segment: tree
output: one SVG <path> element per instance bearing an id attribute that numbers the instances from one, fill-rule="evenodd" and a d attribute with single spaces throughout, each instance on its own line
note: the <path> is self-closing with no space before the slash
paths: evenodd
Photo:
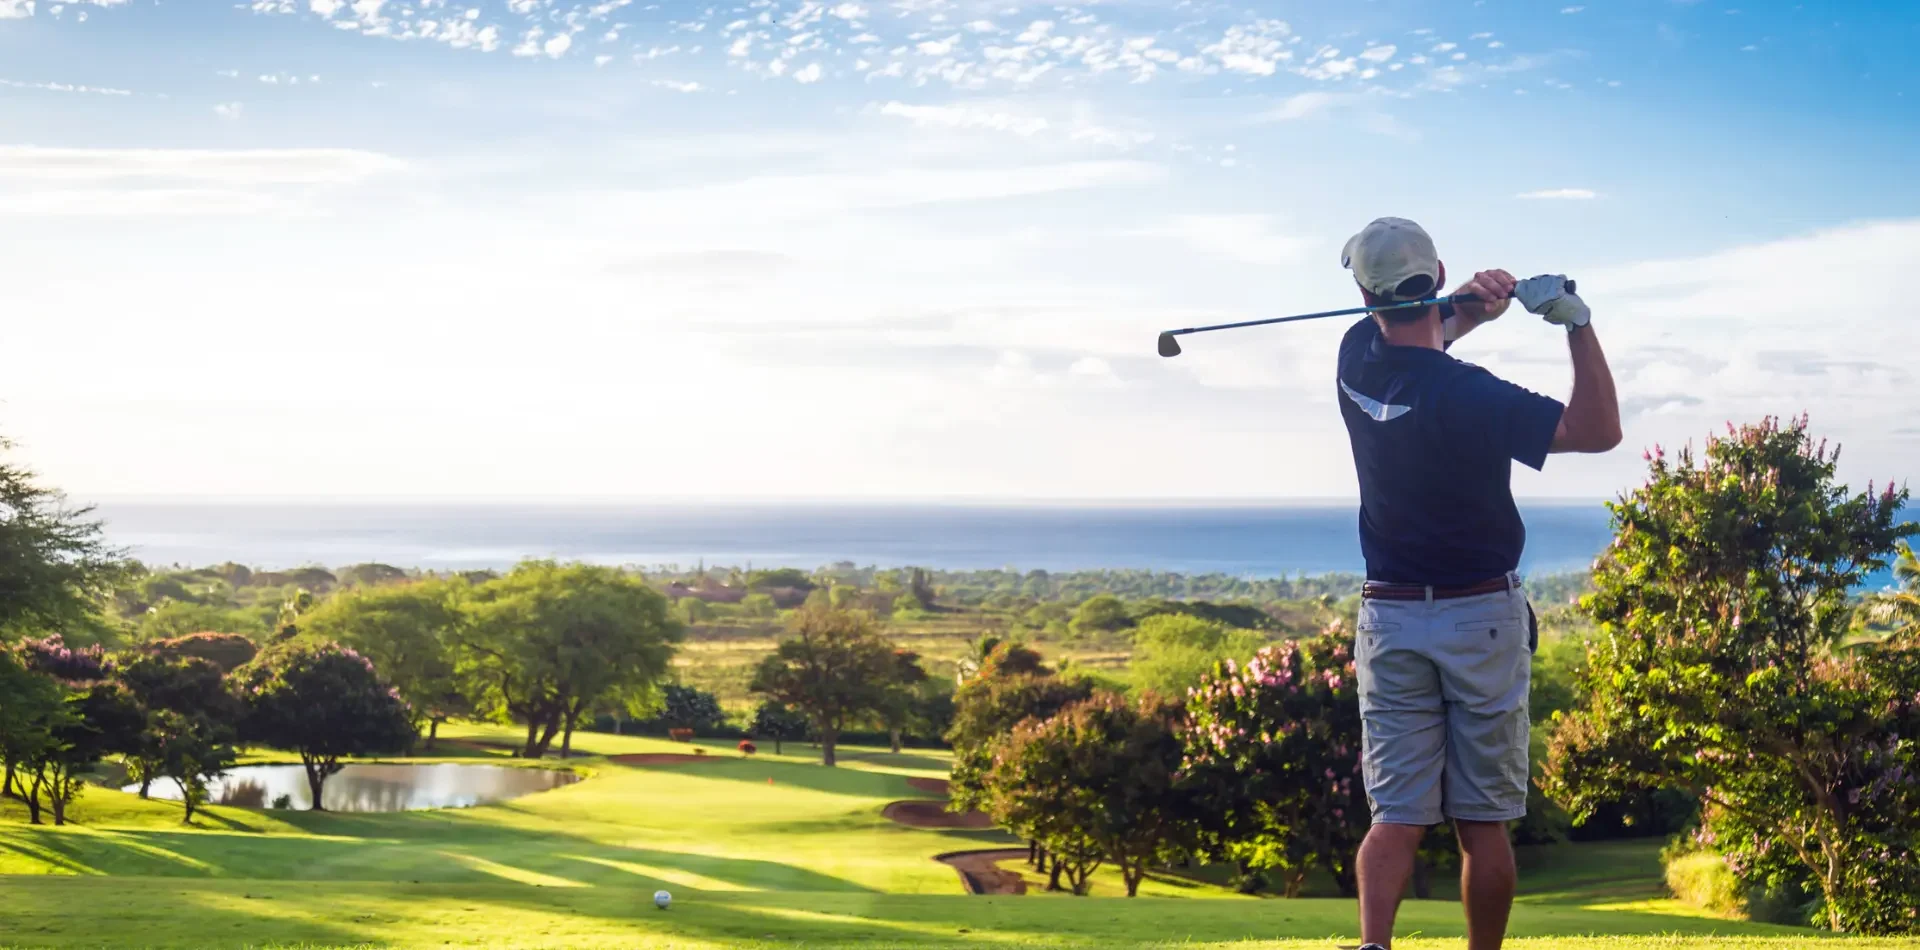
<path id="1" fill-rule="evenodd" d="M 1893 564 L 1893 571 L 1898 587 L 1892 590 L 1869 597 L 1867 615 L 1873 621 L 1891 625 L 1890 643 L 1907 647 L 1920 647 L 1920 557 L 1906 540 L 1897 543 L 1897 556 Z"/>
<path id="2" fill-rule="evenodd" d="M 432 751 L 440 722 L 472 708 L 456 675 L 453 646 L 464 617 L 459 605 L 465 586 L 435 579 L 403 584 L 376 572 L 378 586 L 351 588 L 321 602 L 301 618 L 302 634 L 319 642 L 332 641 L 348 646 L 371 661 L 384 679 L 398 690 L 412 712 L 416 732 L 425 726 L 427 751 Z M 380 565 L 360 565 L 369 569 Z"/>
<path id="3" fill-rule="evenodd" d="M 213 663 L 196 657 L 169 658 L 155 655 L 140 655 L 119 670 L 118 679 L 148 717 L 137 747 L 126 755 L 131 777 L 140 784 L 139 797 L 147 798 L 152 781 L 169 775 L 169 755 L 180 755 L 183 741 L 205 739 L 207 746 L 233 741 L 232 726 L 242 718 L 242 706 L 229 689 L 223 671 Z M 180 722 L 169 719 L 162 728 L 161 713 L 176 717 Z M 195 722 L 204 722 L 208 727 L 195 730 Z M 225 733 L 210 728 L 216 724 L 225 729 Z"/>
<path id="4" fill-rule="evenodd" d="M 1133 624 L 1126 607 L 1120 599 L 1110 594 L 1098 594 L 1081 603 L 1075 610 L 1069 623 L 1070 630 L 1077 636 L 1095 636 L 1124 630 Z"/>
<path id="5" fill-rule="evenodd" d="M 581 717 L 613 700 L 638 716 L 649 710 L 685 628 L 670 618 L 668 601 L 640 578 L 611 568 L 530 560 L 504 576 L 476 587 L 469 602 L 470 622 L 462 627 L 456 652 L 461 673 L 478 685 L 479 706 L 503 720 L 525 723 L 527 734 L 522 756 L 540 758 L 563 729 L 561 756 L 570 754 L 570 739 Z"/>
<path id="6" fill-rule="evenodd" d="M 749 594 L 741 600 L 740 607 L 743 614 L 748 617 L 758 619 L 772 619 L 778 615 L 778 608 L 771 596 L 761 593 Z"/>
<path id="7" fill-rule="evenodd" d="M 173 780 L 180 789 L 185 810 L 183 821 L 191 824 L 195 811 L 208 800 L 207 779 L 217 776 L 235 763 L 239 754 L 232 744 L 235 733 L 230 726 L 201 714 L 184 714 L 168 708 L 149 713 L 144 745 L 157 763 L 156 775 Z M 143 784 L 142 797 L 147 792 Z"/>
<path id="8" fill-rule="evenodd" d="M 114 585 L 127 574 L 119 553 L 105 544 L 102 523 L 93 517 L 91 507 L 71 507 L 60 492 L 37 484 L 32 470 L 0 461 L 0 643 L 35 630 L 99 631 L 98 606 L 110 596 Z M 12 449 L 12 442 L 0 438 L 0 454 Z"/>
<path id="9" fill-rule="evenodd" d="M 275 645 L 237 674 L 248 710 L 241 733 L 245 740 L 298 753 L 305 769 L 314 810 L 324 810 L 322 793 L 325 780 L 341 769 L 340 759 L 350 756 L 400 753 L 416 739 L 411 713 L 397 691 L 383 681 L 368 658 L 337 644 L 310 644 L 295 640 Z"/>
<path id="10" fill-rule="evenodd" d="M 920 700 L 918 689 L 928 678 L 916 652 L 905 650 L 895 650 L 889 681 L 878 705 L 877 716 L 880 723 L 889 733 L 891 754 L 899 754 L 902 750 L 902 734 L 913 720 Z"/>
<path id="11" fill-rule="evenodd" d="M 666 684 L 662 690 L 662 705 L 654 720 L 672 728 L 692 729 L 696 733 L 714 733 L 725 726 L 726 715 L 716 696 L 712 693 L 678 684 Z"/>
<path id="12" fill-rule="evenodd" d="M 1003 642 L 995 638 L 983 637 L 980 644 L 987 650 L 976 671 L 976 675 L 982 678 L 994 678 L 1029 675 L 1036 676 L 1051 676 L 1055 672 L 1046 666 L 1041 654 L 1023 643 L 1015 642 Z"/>
<path id="13" fill-rule="evenodd" d="M 956 811 L 983 806 L 985 795 L 984 775 L 991 764 L 995 743 L 1007 737 L 1015 727 L 1028 720 L 1048 718 L 1069 705 L 1087 699 L 1094 693 L 1090 685 L 1083 681 L 1065 681 L 1055 677 L 1025 674 L 996 677 L 981 676 L 969 681 L 955 693 L 952 724 L 946 735 L 955 752 L 950 782 L 951 809 Z"/>
<path id="14" fill-rule="evenodd" d="M 935 608 L 936 592 L 928 572 L 920 568 L 912 568 L 909 575 L 908 592 L 915 601 L 918 609 L 930 611 Z"/>
<path id="15" fill-rule="evenodd" d="M 1234 630 L 1224 624 L 1178 613 L 1161 613 L 1144 618 L 1134 630 L 1134 657 L 1130 665 L 1134 683 L 1138 688 L 1169 696 L 1181 696 L 1198 684 L 1219 661 L 1226 659 L 1244 662 L 1268 643 L 1266 636 L 1254 630 Z"/>
<path id="16" fill-rule="evenodd" d="M 1920 869 L 1911 858 L 1920 840 L 1920 652 L 1888 647 L 1842 649 L 1850 621 L 1849 591 L 1886 564 L 1897 540 L 1920 527 L 1898 519 L 1905 491 L 1853 493 L 1834 482 L 1837 451 L 1812 441 L 1804 417 L 1785 424 L 1771 418 L 1708 441 L 1701 457 L 1686 449 L 1672 463 L 1656 448 L 1646 484 L 1612 505 L 1615 539 L 1599 559 L 1585 609 L 1600 626 L 1579 681 L 1587 705 L 1558 718 L 1549 747 L 1548 790 L 1580 821 L 1625 792 L 1682 789 L 1702 801 L 1702 841 L 1719 851 L 1743 886 L 1774 887 L 1809 881 L 1823 896 L 1825 916 L 1835 930 L 1890 934 L 1920 929 Z"/>
<path id="17" fill-rule="evenodd" d="M 805 714 L 820 739 L 823 765 L 834 766 L 838 736 L 848 725 L 879 712 L 900 670 L 891 644 L 878 633 L 869 614 L 807 605 L 795 611 L 789 626 L 790 637 L 779 644 L 774 653 L 761 660 L 748 689 Z"/>
<path id="18" fill-rule="evenodd" d="M 1280 872 L 1287 897 L 1297 897 L 1310 870 L 1324 867 L 1346 896 L 1355 894 L 1354 856 L 1370 825 L 1370 811 L 1360 774 L 1361 729 L 1352 643 L 1341 624 L 1318 638 L 1278 642 L 1262 650 L 1245 664 L 1223 660 L 1188 697 L 1188 755 L 1184 766 L 1206 819 L 1201 834 L 1216 854 L 1235 861 L 1246 873 Z"/>
<path id="19" fill-rule="evenodd" d="M 406 570 L 394 566 L 375 562 L 347 566 L 337 573 L 337 581 L 344 586 L 374 586 L 404 582 L 409 576 Z"/>
<path id="20" fill-rule="evenodd" d="M 142 648 L 152 655 L 168 658 L 192 657 L 207 660 L 215 665 L 224 673 L 229 673 L 248 663 L 257 655 L 258 649 L 255 643 L 246 637 L 232 633 L 201 632 L 148 643 Z"/>
<path id="21" fill-rule="evenodd" d="M 85 685 L 66 684 L 66 715 L 55 718 L 51 725 L 51 740 L 32 764 L 34 769 L 29 795 L 36 798 L 44 791 L 56 826 L 66 824 L 66 808 L 78 797 L 85 786 L 84 774 L 108 755 L 135 751 L 146 723 L 144 712 L 118 683 L 97 682 Z"/>
<path id="22" fill-rule="evenodd" d="M 29 785 L 19 774 L 33 770 L 34 764 L 50 753 L 53 742 L 53 729 L 72 714 L 67 708 L 65 695 L 52 678 L 30 670 L 16 651 L 0 649 L 0 764 L 4 764 L 4 783 L 0 785 L 0 793 L 22 799 L 28 805 L 30 822 L 40 823 L 40 804 L 37 794 L 29 798 L 25 793 Z"/>
<path id="23" fill-rule="evenodd" d="M 1184 748 L 1177 730 L 1178 708 L 1149 695 L 1134 704 L 1109 692 L 1081 701 L 1044 720 L 1030 720 L 1017 727 L 998 750 L 985 777 L 987 810 L 996 820 L 1039 840 L 1053 856 L 1065 861 L 1075 894 L 1085 894 L 1087 877 L 1100 860 L 1118 865 L 1129 897 L 1135 896 L 1147 868 L 1177 855 L 1192 842 L 1195 829 L 1190 796 L 1178 779 Z"/>
<path id="24" fill-rule="evenodd" d="M 765 593 L 773 590 L 789 588 L 805 592 L 814 589 L 816 585 L 806 571 L 793 568 L 781 568 L 769 570 L 758 570 L 748 573 L 745 586 L 751 591 Z"/>
<path id="25" fill-rule="evenodd" d="M 804 738 L 808 724 L 805 717 L 775 700 L 764 700 L 757 707 L 748 727 L 748 732 L 756 739 L 770 739 L 774 741 L 776 755 L 780 753 L 781 741 Z"/>
<path id="26" fill-rule="evenodd" d="M 209 631 L 222 631 L 232 634 L 250 634 L 263 637 L 268 631 L 267 625 L 257 612 L 233 607 L 182 600 L 164 599 L 154 604 L 139 615 L 135 628 L 136 639 L 147 642 L 183 638 L 188 635 Z"/>

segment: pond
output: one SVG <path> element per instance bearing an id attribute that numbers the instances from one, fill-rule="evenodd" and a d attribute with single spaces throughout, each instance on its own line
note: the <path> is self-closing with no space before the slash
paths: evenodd
<path id="1" fill-rule="evenodd" d="M 449 764 L 394 765 L 390 764 L 351 764 L 325 781 L 322 798 L 326 810 L 345 812 L 385 812 L 470 806 L 498 802 L 575 783 L 580 777 L 573 772 L 485 765 Z M 283 795 L 289 797 L 291 809 L 309 809 L 311 798 L 303 766 L 298 765 L 237 766 L 208 784 L 211 803 L 262 809 Z M 177 785 L 171 779 L 160 779 L 151 784 L 150 797 L 174 800 L 181 798 Z M 122 790 L 138 793 L 138 785 L 128 785 Z"/>

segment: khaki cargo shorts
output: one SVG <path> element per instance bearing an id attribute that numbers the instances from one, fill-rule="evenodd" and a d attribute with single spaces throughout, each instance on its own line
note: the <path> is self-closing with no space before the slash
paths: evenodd
<path id="1" fill-rule="evenodd" d="M 1363 600 L 1358 619 L 1356 661 L 1363 730 L 1363 775 L 1374 822 L 1427 826 L 1449 819 L 1490 822 L 1513 820 L 1525 816 L 1529 776 L 1528 767 L 1530 663 L 1536 637 L 1533 615 L 1517 579 L 1509 590 L 1463 598 L 1425 601 Z"/>

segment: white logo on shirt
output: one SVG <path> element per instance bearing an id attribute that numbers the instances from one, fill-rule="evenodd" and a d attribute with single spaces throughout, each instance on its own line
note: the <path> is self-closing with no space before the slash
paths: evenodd
<path id="1" fill-rule="evenodd" d="M 1386 404 L 1358 392 L 1346 384 L 1344 380 L 1339 380 L 1340 386 L 1344 393 L 1371 418 L 1379 422 L 1390 421 L 1412 411 L 1410 406 Z"/>

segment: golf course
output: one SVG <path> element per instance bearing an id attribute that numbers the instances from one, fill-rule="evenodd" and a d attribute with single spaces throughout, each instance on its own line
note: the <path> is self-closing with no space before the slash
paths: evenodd
<path id="1" fill-rule="evenodd" d="M 1019 846 L 998 830 L 916 830 L 882 816 L 892 801 L 937 798 L 924 789 L 947 772 L 946 753 L 847 747 L 837 768 L 823 768 L 805 742 L 744 756 L 729 742 L 694 744 L 603 734 L 578 736 L 575 759 L 535 763 L 506 757 L 512 733 L 497 726 L 449 724 L 436 755 L 412 759 L 574 769 L 584 780 L 491 806 L 374 814 L 209 806 L 187 827 L 179 804 L 94 786 L 75 801 L 66 827 L 28 826 L 18 802 L 0 803 L 0 945 L 11 947 L 347 947 L 359 946 L 610 947 L 1326 947 L 1353 942 L 1353 905 L 1336 898 L 1250 898 L 1195 880 L 1155 873 L 1130 901 L 1102 870 L 1087 898 L 1045 894 L 1037 885 L 1021 895 L 973 896 L 938 854 Z M 1659 880 L 1658 839 L 1526 849 L 1513 927 L 1517 947 L 1920 946 L 1914 941 L 1823 939 L 1806 930 L 1711 918 L 1667 898 Z M 1408 946 L 1461 946 L 1459 908 L 1443 885 L 1431 901 L 1410 901 L 1403 912 Z M 673 896 L 668 910 L 655 909 L 653 893 L 665 889 Z M 999 862 L 1017 874 L 1023 860 Z M 247 762 L 286 761 L 255 754 Z"/>

